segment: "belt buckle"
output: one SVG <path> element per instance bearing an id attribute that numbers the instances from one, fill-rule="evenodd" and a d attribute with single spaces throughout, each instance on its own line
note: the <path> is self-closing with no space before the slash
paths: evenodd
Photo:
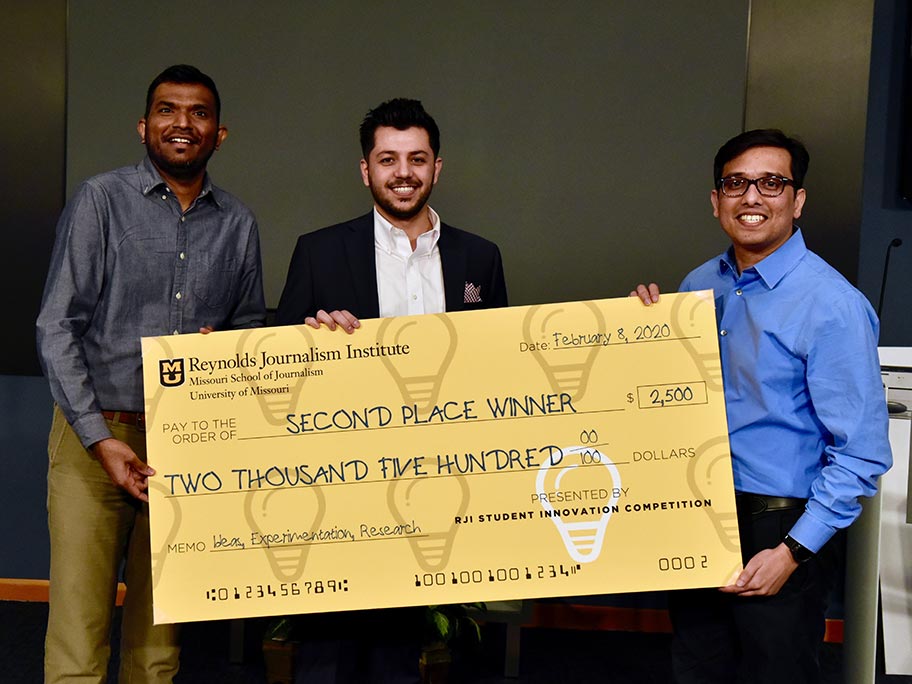
<path id="1" fill-rule="evenodd" d="M 767 501 L 762 497 L 755 495 L 749 495 L 750 509 L 751 515 L 758 515 L 767 511 L 768 507 Z"/>
<path id="2" fill-rule="evenodd" d="M 144 412 L 138 412 L 136 415 L 136 421 L 135 425 L 137 430 L 141 432 L 146 432 L 146 423 L 145 416 Z"/>

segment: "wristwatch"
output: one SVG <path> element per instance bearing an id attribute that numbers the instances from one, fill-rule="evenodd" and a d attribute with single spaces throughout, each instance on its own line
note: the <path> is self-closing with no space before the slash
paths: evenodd
<path id="1" fill-rule="evenodd" d="M 810 560 L 815 554 L 789 535 L 786 535 L 783 542 L 789 549 L 794 560 L 800 564 L 804 563 Z"/>

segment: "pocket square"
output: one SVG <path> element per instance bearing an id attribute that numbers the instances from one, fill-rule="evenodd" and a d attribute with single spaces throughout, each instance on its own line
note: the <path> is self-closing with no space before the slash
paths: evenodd
<path id="1" fill-rule="evenodd" d="M 481 290 L 480 286 L 477 286 L 470 282 L 465 282 L 464 299 L 464 303 L 470 304 L 479 303 L 482 301 L 481 294 Z"/>

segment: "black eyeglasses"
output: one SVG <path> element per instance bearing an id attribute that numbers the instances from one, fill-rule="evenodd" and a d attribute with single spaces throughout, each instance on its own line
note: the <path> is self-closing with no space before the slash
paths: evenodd
<path id="1" fill-rule="evenodd" d="M 760 195 L 767 197 L 776 197 L 781 195 L 787 185 L 795 183 L 792 179 L 775 175 L 770 175 L 752 179 L 739 176 L 730 176 L 719 179 L 719 186 L 723 194 L 728 197 L 742 197 L 751 185 L 755 186 Z"/>

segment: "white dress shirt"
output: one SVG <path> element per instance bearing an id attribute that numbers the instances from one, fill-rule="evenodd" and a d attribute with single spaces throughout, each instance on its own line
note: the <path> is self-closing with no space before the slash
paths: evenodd
<path id="1" fill-rule="evenodd" d="M 428 207 L 432 226 L 431 230 L 419 235 L 413 252 L 407 233 L 391 224 L 374 208 L 375 255 L 380 316 L 385 317 L 431 313 L 441 313 L 445 311 L 445 299 L 442 267 L 438 243 L 441 227 L 440 219 L 434 210 Z"/>

